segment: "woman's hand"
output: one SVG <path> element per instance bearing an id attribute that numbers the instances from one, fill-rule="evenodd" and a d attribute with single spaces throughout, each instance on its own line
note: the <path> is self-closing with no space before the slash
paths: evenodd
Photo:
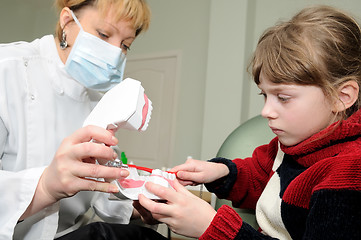
<path id="1" fill-rule="evenodd" d="M 148 191 L 158 196 L 162 199 L 166 200 L 166 202 L 153 201 L 140 194 L 139 197 L 139 204 L 140 204 L 151 213 L 153 218 L 158 221 L 167 224 L 173 232 L 190 237 L 199 238 L 209 226 L 216 213 L 210 204 L 192 194 L 186 189 L 175 179 L 174 184 L 175 190 L 158 185 L 151 182 L 146 183 L 146 187 Z M 143 211 L 138 211 L 142 214 Z"/>
<path id="2" fill-rule="evenodd" d="M 171 169 L 172 172 L 177 172 L 177 177 L 180 183 L 185 186 L 188 185 L 196 185 L 202 183 L 208 183 L 212 182 L 229 174 L 229 170 L 227 166 L 223 164 L 204 161 L 192 159 L 187 159 L 186 163 L 177 166 Z"/>
<path id="3" fill-rule="evenodd" d="M 76 131 L 71 135 L 63 140 L 54 157 L 51 163 L 44 171 L 40 179 L 32 202 L 26 211 L 20 219 L 22 219 L 35 213 L 45 207 L 50 205 L 63 198 L 69 197 L 74 195 L 80 191 L 97 191 L 113 193 L 118 192 L 118 188 L 114 185 L 107 182 L 97 180 L 97 178 L 103 178 L 114 179 L 123 178 L 129 175 L 129 171 L 118 168 L 114 168 L 95 164 L 97 158 L 103 161 L 114 160 L 117 156 L 113 149 L 109 147 L 117 144 L 117 140 L 112 133 L 102 128 L 94 126 L 87 126 Z"/>

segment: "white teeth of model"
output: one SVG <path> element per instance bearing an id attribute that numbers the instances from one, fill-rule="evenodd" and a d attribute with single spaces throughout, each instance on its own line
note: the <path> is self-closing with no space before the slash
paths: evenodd
<path id="1" fill-rule="evenodd" d="M 160 199 L 159 197 L 147 191 L 145 187 L 145 182 L 152 182 L 168 188 L 173 188 L 173 182 L 176 177 L 174 173 L 169 173 L 162 171 L 158 169 L 153 170 L 150 176 L 139 176 L 138 171 L 134 168 L 127 168 L 130 174 L 127 178 L 115 180 L 115 182 L 119 189 L 119 192 L 114 195 L 122 199 L 126 198 L 134 200 L 137 200 L 140 193 L 144 194 L 147 197 L 151 199 Z"/>
<path id="2" fill-rule="evenodd" d="M 152 109 L 153 111 L 152 101 L 151 103 L 150 99 L 148 99 L 149 103 L 148 108 L 148 110 L 145 121 L 144 126 L 139 130 L 144 131 L 148 128 L 148 127 L 151 117 Z"/>
<path id="3" fill-rule="evenodd" d="M 158 169 L 159 170 L 161 175 L 165 178 L 170 180 L 174 180 L 176 177 L 174 173 L 164 172 L 166 171 L 161 171 Z"/>

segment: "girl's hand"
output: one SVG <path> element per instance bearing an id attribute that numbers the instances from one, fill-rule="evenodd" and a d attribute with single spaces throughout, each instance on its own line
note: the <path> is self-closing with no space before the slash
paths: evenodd
<path id="1" fill-rule="evenodd" d="M 223 164 L 204 161 L 192 159 L 187 159 L 186 163 L 177 166 L 171 169 L 172 172 L 177 172 L 177 177 L 180 183 L 185 186 L 188 185 L 196 185 L 202 183 L 208 183 L 212 182 L 229 174 L 229 170 L 227 166 Z"/>
<path id="2" fill-rule="evenodd" d="M 118 141 L 111 132 L 99 127 L 93 126 L 87 126 L 76 131 L 71 135 L 63 140 L 54 157 L 50 165 L 45 170 L 40 178 L 35 194 L 31 203 L 26 211 L 20 219 L 22 219 L 33 214 L 63 198 L 70 197 L 81 191 L 97 191 L 113 193 L 118 192 L 118 188 L 114 185 L 107 182 L 97 180 L 97 178 L 112 179 L 124 178 L 129 175 L 129 171 L 121 169 L 109 167 L 95 164 L 97 158 L 103 161 L 114 160 L 117 156 L 115 152 L 108 146 L 116 145 Z M 95 143 L 98 142 L 105 144 Z"/>
<path id="3" fill-rule="evenodd" d="M 158 185 L 151 182 L 146 183 L 146 187 L 148 191 L 158 196 L 162 199 L 166 200 L 166 203 L 159 202 L 151 200 L 140 194 L 139 197 L 139 203 L 152 214 L 153 218 L 168 225 L 173 232 L 190 237 L 199 238 L 209 226 L 216 213 L 210 204 L 192 194 L 186 189 L 175 179 L 174 184 L 175 190 Z"/>
<path id="4" fill-rule="evenodd" d="M 136 217 L 138 217 L 139 216 L 144 223 L 151 225 L 159 224 L 160 222 L 157 220 L 153 218 L 152 213 L 142 206 L 139 202 L 139 200 L 134 200 L 133 202 L 133 206 L 137 214 Z M 154 201 L 156 201 L 155 199 Z"/>

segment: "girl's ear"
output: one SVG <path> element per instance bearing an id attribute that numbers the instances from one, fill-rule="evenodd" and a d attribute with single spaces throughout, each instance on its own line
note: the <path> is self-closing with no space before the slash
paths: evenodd
<path id="1" fill-rule="evenodd" d="M 341 112 L 349 108 L 350 107 L 357 101 L 359 93 L 359 88 L 358 84 L 355 80 L 351 80 L 342 84 L 338 89 L 338 100 L 335 104 L 334 109 L 335 112 Z"/>
<path id="2" fill-rule="evenodd" d="M 64 7 L 61 11 L 60 13 L 59 22 L 62 29 L 64 29 L 64 28 L 69 22 L 73 21 L 73 18 L 71 14 L 71 10 L 67 7 Z"/>

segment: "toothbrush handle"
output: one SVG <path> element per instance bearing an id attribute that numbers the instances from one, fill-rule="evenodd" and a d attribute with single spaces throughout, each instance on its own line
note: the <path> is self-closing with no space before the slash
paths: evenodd
<path id="1" fill-rule="evenodd" d="M 126 164 L 126 166 L 138 169 L 139 170 L 145 171 L 151 173 L 152 173 L 153 169 L 145 167 L 139 166 L 132 164 Z M 177 172 L 166 171 L 167 173 L 176 174 Z"/>
<path id="2" fill-rule="evenodd" d="M 136 168 L 136 169 L 144 171 L 151 173 L 153 170 L 153 169 L 145 167 L 135 165 L 131 164 L 127 164 L 128 167 Z"/>

